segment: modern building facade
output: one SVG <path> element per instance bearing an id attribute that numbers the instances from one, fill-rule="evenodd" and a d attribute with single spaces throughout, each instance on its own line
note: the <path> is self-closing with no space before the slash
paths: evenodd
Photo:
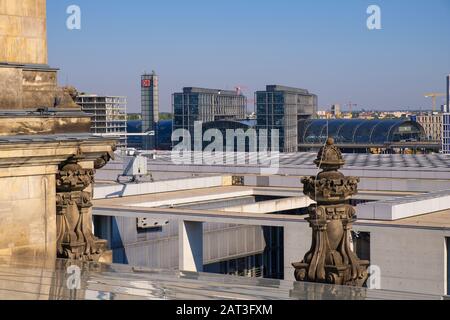
<path id="1" fill-rule="evenodd" d="M 334 104 L 333 106 L 332 104 L 331 110 L 331 114 L 332 114 L 334 118 L 340 118 L 341 116 L 341 106 L 338 104 Z"/>
<path id="2" fill-rule="evenodd" d="M 172 120 L 163 120 L 159 121 L 156 127 L 156 134 L 157 140 L 155 150 L 171 150 L 172 145 L 171 141 L 172 129 Z M 144 136 L 129 135 L 127 139 L 127 144 L 128 148 L 134 148 L 138 150 L 144 149 Z M 138 120 L 128 120 L 127 125 L 127 132 L 130 134 L 137 134 L 142 132 L 142 121 Z"/>
<path id="3" fill-rule="evenodd" d="M 310 151 L 315 150 L 323 146 L 328 137 L 332 137 L 344 153 L 365 153 L 369 152 L 384 153 L 401 153 L 410 150 L 414 150 L 423 152 L 430 151 L 439 151 L 440 146 L 440 142 L 427 139 L 425 132 L 421 125 L 417 122 L 402 119 L 382 120 L 348 119 L 333 119 L 329 120 L 321 119 L 299 120 L 298 145 L 300 151 Z"/>
<path id="4" fill-rule="evenodd" d="M 433 113 L 429 114 L 423 114 L 419 115 L 416 117 L 416 121 L 424 128 L 426 136 L 429 140 L 437 141 L 441 141 L 442 139 L 442 126 L 443 114 L 441 113 Z"/>
<path id="5" fill-rule="evenodd" d="M 159 79 L 154 71 L 150 74 L 143 74 L 141 77 L 141 98 L 142 122 L 142 133 L 154 132 L 154 135 L 148 135 L 143 138 L 144 146 L 143 144 L 144 149 L 148 150 L 152 150 L 156 148 L 157 136 L 157 130 L 156 126 L 159 121 Z"/>
<path id="6" fill-rule="evenodd" d="M 276 85 L 268 85 L 265 91 L 256 91 L 257 130 L 264 129 L 269 130 L 269 134 L 272 129 L 279 129 L 280 144 L 280 152 L 296 152 L 298 148 L 298 121 L 304 119 L 316 117 L 318 109 L 318 97 L 304 89 L 294 88 Z"/>
<path id="7" fill-rule="evenodd" d="M 450 154 L 450 113 L 444 113 L 442 117 L 443 117 L 442 136 L 442 153 L 445 154 Z"/>
<path id="8" fill-rule="evenodd" d="M 194 126 L 195 122 L 200 122 L 231 121 L 237 121 L 246 119 L 246 114 L 247 98 L 239 92 L 233 91 L 189 87 L 185 87 L 182 92 L 173 94 L 173 109 L 174 119 L 173 130 L 182 129 L 188 130 L 191 134 L 192 142 L 194 142 Z"/>
<path id="9" fill-rule="evenodd" d="M 126 136 L 127 132 L 127 101 L 126 97 L 116 96 L 104 96 L 84 94 L 77 96 L 76 103 L 81 106 L 83 111 L 91 115 L 91 130 L 92 134 L 114 137 L 117 135 L 118 143 L 118 147 L 127 147 L 127 140 Z"/>

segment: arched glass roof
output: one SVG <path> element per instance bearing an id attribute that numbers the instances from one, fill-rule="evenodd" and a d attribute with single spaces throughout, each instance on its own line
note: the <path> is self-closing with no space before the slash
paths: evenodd
<path id="1" fill-rule="evenodd" d="M 329 120 L 319 119 L 310 119 L 299 121 L 299 144 L 306 144 L 324 143 L 328 137 L 333 137 L 336 143 L 367 144 L 380 144 L 403 141 L 423 140 L 425 136 L 423 127 L 416 122 L 401 119 L 383 120 L 345 119 L 333 119 Z"/>

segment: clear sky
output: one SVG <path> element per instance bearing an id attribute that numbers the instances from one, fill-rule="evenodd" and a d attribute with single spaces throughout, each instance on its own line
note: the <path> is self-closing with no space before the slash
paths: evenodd
<path id="1" fill-rule="evenodd" d="M 82 91 L 92 93 L 127 96 L 129 112 L 140 112 L 140 73 L 155 70 L 160 77 L 161 111 L 171 111 L 171 94 L 187 86 L 197 86 L 226 89 L 241 86 L 248 97 L 253 99 L 253 92 L 265 88 L 265 84 L 279 84 L 304 88 L 319 95 L 319 104 L 322 109 L 333 103 L 346 104 L 351 101 L 360 108 L 384 110 L 430 108 L 431 101 L 422 97 L 427 92 L 445 92 L 445 74 L 450 73 L 450 0 L 271 0 L 159 0 L 47 0 L 49 59 L 50 66 L 60 68 L 59 81 L 63 86 L 67 82 Z M 81 30 L 67 30 L 66 25 L 66 8 L 73 3 L 81 7 L 82 18 Z M 367 30 L 367 7 L 372 4 L 380 5 L 382 15 L 382 30 Z"/>

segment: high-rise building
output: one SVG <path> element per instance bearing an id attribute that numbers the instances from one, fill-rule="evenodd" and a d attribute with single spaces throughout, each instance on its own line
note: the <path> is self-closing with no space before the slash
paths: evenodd
<path id="1" fill-rule="evenodd" d="M 246 116 L 247 99 L 241 92 L 212 89 L 188 87 L 183 89 L 183 93 L 177 93 L 173 94 L 173 113 L 174 115 L 173 130 L 182 129 L 189 130 L 192 139 L 194 139 L 194 126 L 195 122 L 212 122 L 221 120 L 228 121 L 233 121 L 244 120 Z"/>
<path id="2" fill-rule="evenodd" d="M 76 101 L 78 105 L 80 105 L 83 111 L 91 115 L 91 132 L 94 134 L 115 137 L 117 133 L 118 141 L 118 147 L 127 147 L 127 140 L 126 136 L 127 132 L 127 102 L 126 97 L 114 96 L 105 96 L 82 94 L 77 97 Z"/>
<path id="3" fill-rule="evenodd" d="M 444 113 L 443 116 L 443 122 L 442 141 L 442 153 L 445 154 L 450 154 L 450 113 Z"/>
<path id="4" fill-rule="evenodd" d="M 153 132 L 153 134 L 148 135 L 144 136 L 143 141 L 143 146 L 145 150 L 151 150 L 156 149 L 157 133 L 157 124 L 159 120 L 159 86 L 158 77 L 154 71 L 150 74 L 143 74 L 141 77 L 141 99 L 142 121 L 142 132 L 145 133 Z"/>
<path id="5" fill-rule="evenodd" d="M 446 99 L 447 103 L 445 109 L 447 112 L 443 114 L 442 138 L 442 153 L 446 154 L 450 154 L 450 114 L 448 111 L 450 108 L 450 75 L 448 75 L 446 81 L 446 87 L 447 95 Z"/>
<path id="6" fill-rule="evenodd" d="M 447 90 L 446 99 L 446 106 L 449 110 L 450 108 L 450 75 L 447 75 L 446 92 Z"/>
<path id="7" fill-rule="evenodd" d="M 268 85 L 265 91 L 260 91 L 256 92 L 257 129 L 266 129 L 270 131 L 273 129 L 278 129 L 280 139 L 279 144 L 281 152 L 296 152 L 298 149 L 298 124 L 299 120 L 316 117 L 318 108 L 318 97 L 304 89 L 294 88 L 276 85 Z"/>

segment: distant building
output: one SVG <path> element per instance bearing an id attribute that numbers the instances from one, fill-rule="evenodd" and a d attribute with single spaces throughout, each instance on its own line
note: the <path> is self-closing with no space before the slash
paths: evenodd
<path id="1" fill-rule="evenodd" d="M 91 132 L 95 134 L 113 137 L 117 133 L 118 141 L 118 147 L 127 147 L 127 140 L 126 136 L 127 132 L 127 114 L 126 110 L 127 106 L 127 102 L 126 97 L 114 96 L 104 96 L 84 94 L 78 96 L 76 100 L 77 104 L 81 106 L 82 110 L 87 113 L 92 115 L 91 120 Z"/>
<path id="2" fill-rule="evenodd" d="M 185 129 L 189 131 L 192 139 L 192 144 L 194 141 L 194 126 L 195 122 L 202 122 L 204 123 L 225 120 L 223 121 L 237 121 L 246 119 L 246 115 L 247 97 L 236 91 L 230 91 L 211 89 L 188 87 L 183 89 L 183 92 L 173 94 L 173 111 L 174 117 L 173 130 L 181 129 Z"/>
<path id="3" fill-rule="evenodd" d="M 268 85 L 265 91 L 260 91 L 256 92 L 257 129 L 265 129 L 270 130 L 275 129 L 279 130 L 280 141 L 279 143 L 281 152 L 297 152 L 298 148 L 298 121 L 311 118 L 316 117 L 318 109 L 318 99 L 316 95 L 309 93 L 306 89 L 293 88 L 276 85 Z"/>
<path id="4" fill-rule="evenodd" d="M 145 74 L 141 76 L 141 97 L 142 119 L 142 132 L 144 133 L 153 131 L 156 135 L 148 135 L 143 138 L 144 146 L 143 146 L 145 150 L 152 150 L 156 148 L 157 137 L 156 128 L 157 124 L 159 121 L 159 86 L 158 77 L 153 70 L 152 74 Z"/>
<path id="5" fill-rule="evenodd" d="M 336 145 L 345 153 L 401 153 L 416 152 L 425 153 L 429 151 L 437 152 L 440 148 L 440 143 L 435 141 L 429 141 L 426 137 L 425 132 L 421 125 L 417 122 L 400 119 L 378 120 L 352 119 L 340 119 L 324 120 L 311 119 L 299 121 L 299 139 L 298 143 L 300 151 L 315 151 L 324 145 L 328 137 L 334 138 Z"/>
<path id="6" fill-rule="evenodd" d="M 163 120 L 158 122 L 156 126 L 156 135 L 157 139 L 155 148 L 153 149 L 160 150 L 171 150 L 172 145 L 171 141 L 172 129 L 173 120 Z M 127 144 L 129 148 L 134 148 L 140 150 L 144 149 L 144 136 L 134 136 L 130 135 L 127 140 Z M 136 133 L 134 134 L 142 133 L 142 121 L 138 120 L 129 120 L 127 124 L 127 131 L 131 134 Z"/>
<path id="7" fill-rule="evenodd" d="M 429 140 L 438 141 L 442 141 L 442 133 L 443 125 L 442 127 L 443 119 L 443 113 L 433 113 L 431 114 L 425 114 L 417 115 L 416 120 L 423 127 L 425 131 L 426 136 Z"/>
<path id="8" fill-rule="evenodd" d="M 333 104 L 331 108 L 331 112 L 334 118 L 339 118 L 341 115 L 341 106 L 338 104 Z"/>
<path id="9" fill-rule="evenodd" d="M 442 139 L 442 153 L 445 154 L 450 154 L 450 113 L 445 113 L 443 114 Z"/>

